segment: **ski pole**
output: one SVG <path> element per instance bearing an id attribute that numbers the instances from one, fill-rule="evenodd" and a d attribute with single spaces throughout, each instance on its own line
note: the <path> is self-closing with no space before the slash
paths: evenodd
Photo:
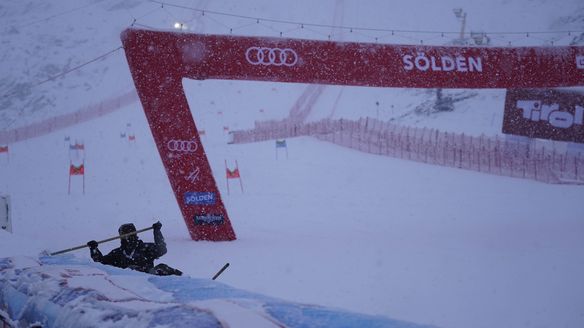
<path id="1" fill-rule="evenodd" d="M 149 227 L 143 229 L 117 236 L 105 239 L 97 242 L 99 244 L 107 242 L 118 239 L 120 239 L 136 234 L 153 229 L 153 227 Z M 52 256 L 65 253 L 83 248 L 88 247 L 87 244 L 83 244 L 85 245 L 82 245 L 70 248 L 55 252 L 49 254 Z"/>
<path id="2" fill-rule="evenodd" d="M 225 271 L 230 264 L 228 263 L 227 263 L 214 275 L 215 276 L 211 279 L 214 280 L 224 271 Z"/>

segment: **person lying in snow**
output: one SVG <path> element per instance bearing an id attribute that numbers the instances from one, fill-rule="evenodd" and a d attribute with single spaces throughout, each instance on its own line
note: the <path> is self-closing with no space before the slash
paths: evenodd
<path id="1" fill-rule="evenodd" d="M 170 267 L 163 263 L 154 266 L 154 260 L 166 254 L 167 250 L 165 241 L 161 231 L 162 224 L 158 221 L 152 225 L 155 243 L 146 243 L 139 239 L 137 233 L 121 238 L 121 246 L 112 250 L 111 252 L 104 256 L 98 248 L 98 243 L 94 240 L 89 241 L 87 244 L 90 250 L 91 258 L 96 262 L 121 268 L 127 268 L 156 275 L 182 275 L 181 271 Z M 133 223 L 128 223 L 120 226 L 118 230 L 120 236 L 137 231 Z"/>

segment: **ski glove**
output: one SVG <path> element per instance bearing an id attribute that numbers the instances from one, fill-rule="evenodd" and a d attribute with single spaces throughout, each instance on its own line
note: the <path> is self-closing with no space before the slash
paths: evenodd
<path id="1" fill-rule="evenodd" d="M 88 242 L 87 245 L 91 250 L 96 249 L 97 249 L 98 245 L 98 243 L 94 240 L 92 240 Z"/>
<path id="2" fill-rule="evenodd" d="M 162 226 L 163 225 L 159 222 L 161 221 L 158 221 L 152 225 L 152 228 L 155 230 L 160 230 Z"/>

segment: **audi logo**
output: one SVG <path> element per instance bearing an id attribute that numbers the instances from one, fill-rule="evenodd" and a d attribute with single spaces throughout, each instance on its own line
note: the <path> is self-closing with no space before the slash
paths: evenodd
<path id="1" fill-rule="evenodd" d="M 246 50 L 246 59 L 250 64 L 255 65 L 263 65 L 286 66 L 290 67 L 296 65 L 298 61 L 298 57 L 297 53 L 293 50 L 289 48 L 282 49 L 278 48 L 256 47 L 251 47 Z"/>
<path id="2" fill-rule="evenodd" d="M 190 153 L 194 152 L 198 149 L 198 145 L 196 141 L 192 140 L 170 140 L 167 144 L 167 146 L 168 150 L 176 152 L 186 152 Z"/>
<path id="3" fill-rule="evenodd" d="M 576 60 L 577 68 L 580 69 L 584 69 L 584 55 L 578 55 L 577 57 L 576 55 Z"/>

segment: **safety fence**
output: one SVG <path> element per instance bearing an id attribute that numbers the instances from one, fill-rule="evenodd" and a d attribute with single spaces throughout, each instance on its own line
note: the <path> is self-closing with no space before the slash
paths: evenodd
<path id="1" fill-rule="evenodd" d="M 21 141 L 49 134 L 59 130 L 103 116 L 113 112 L 138 100 L 138 97 L 135 90 L 132 90 L 119 96 L 103 101 L 99 103 L 86 106 L 74 112 L 53 117 L 43 121 L 22 127 L 4 131 L 0 131 L 0 144 L 7 144 Z"/>
<path id="2" fill-rule="evenodd" d="M 295 123 L 288 120 L 256 122 L 254 130 L 232 131 L 232 143 L 245 143 L 301 136 L 310 136 L 364 152 L 410 160 L 431 164 L 464 169 L 503 176 L 531 179 L 547 183 L 584 184 L 584 158 L 579 154 L 574 154 L 552 147 L 536 147 L 527 143 L 511 141 L 498 137 L 476 136 L 440 131 L 435 129 L 407 127 L 368 118 L 357 120 L 325 120 L 304 124 Z"/>

